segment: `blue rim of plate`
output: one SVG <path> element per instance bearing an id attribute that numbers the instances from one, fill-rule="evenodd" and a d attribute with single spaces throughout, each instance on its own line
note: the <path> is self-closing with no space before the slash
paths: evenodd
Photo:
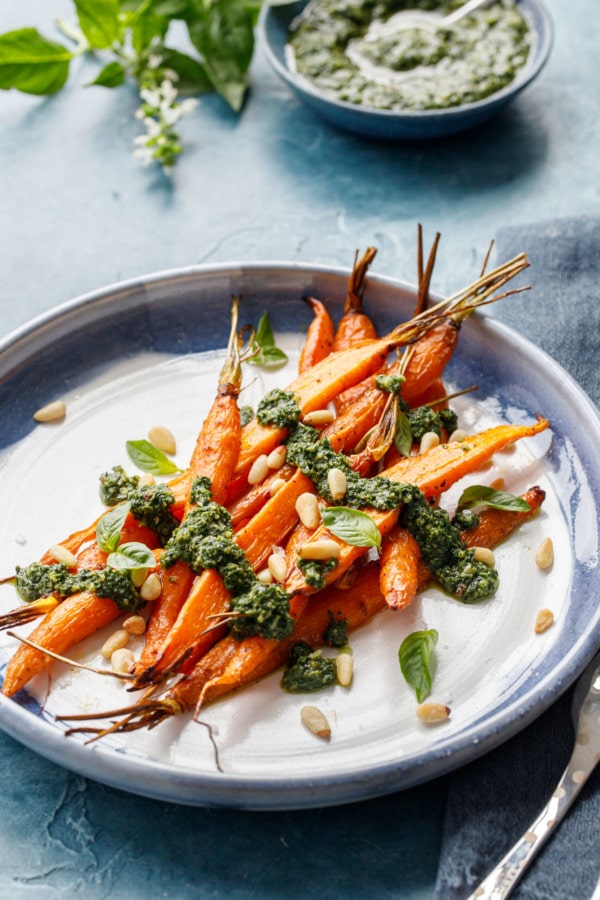
<path id="1" fill-rule="evenodd" d="M 569 593 L 578 600 L 570 604 L 558 639 L 512 691 L 500 692 L 495 711 L 473 721 L 451 740 L 440 739 L 426 752 L 355 771 L 321 777 L 241 777 L 176 768 L 100 743 L 89 745 L 68 738 L 25 690 L 12 701 L 0 695 L 0 727 L 11 736 L 53 762 L 113 787 L 153 798 L 185 804 L 268 810 L 330 805 L 366 799 L 413 786 L 449 772 L 491 750 L 533 721 L 573 683 L 597 650 L 600 639 L 600 605 L 596 600 L 600 586 L 597 552 L 575 560 Z M 0 405 L 13 440 L 31 429 L 31 405 L 52 398 L 63 383 L 83 383 L 105 355 L 110 342 L 115 340 L 115 323 L 129 327 L 127 342 L 114 342 L 114 359 L 150 348 L 159 352 L 184 353 L 221 346 L 227 330 L 215 327 L 215 304 L 241 292 L 251 312 L 269 307 L 275 329 L 289 330 L 306 325 L 306 308 L 299 300 L 306 294 L 325 298 L 342 308 L 349 273 L 348 269 L 273 262 L 188 267 L 127 281 L 85 295 L 35 319 L 0 342 Z M 597 533 L 600 487 L 597 447 L 600 440 L 600 417 L 594 405 L 568 374 L 543 351 L 488 315 L 473 318 L 461 336 L 461 353 L 485 381 L 489 367 L 490 388 L 497 380 L 496 365 L 510 382 L 511 399 L 533 415 L 543 401 L 555 434 L 550 454 L 551 464 L 558 465 L 568 456 L 586 476 L 588 492 L 594 507 L 582 523 L 577 490 L 563 511 L 573 524 L 576 552 L 582 527 L 587 535 L 592 515 Z M 416 288 L 396 279 L 369 274 L 366 298 L 374 311 L 384 299 L 412 308 Z M 84 349 L 68 367 L 63 364 L 71 345 Z M 26 385 L 32 391 L 22 406 L 13 392 Z M 506 375 L 507 354 L 512 362 Z"/>
<path id="2" fill-rule="evenodd" d="M 369 108 L 336 99 L 323 93 L 307 79 L 291 70 L 287 64 L 285 56 L 285 45 L 290 24 L 306 5 L 307 0 L 297 0 L 288 4 L 264 4 L 259 15 L 257 33 L 265 56 L 276 73 L 318 114 L 334 125 L 367 136 L 391 140 L 416 140 L 446 136 L 476 126 L 487 120 L 515 97 L 538 76 L 548 59 L 553 43 L 553 22 L 541 0 L 517 0 L 536 38 L 530 59 L 512 82 L 501 90 L 484 99 L 449 109 L 417 111 L 406 110 L 402 112 Z"/>

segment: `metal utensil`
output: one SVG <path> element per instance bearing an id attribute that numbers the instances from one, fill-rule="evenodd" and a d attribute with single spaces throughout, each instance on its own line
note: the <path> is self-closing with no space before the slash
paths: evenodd
<path id="1" fill-rule="evenodd" d="M 475 11 L 480 7 L 490 3 L 492 0 L 470 0 L 453 12 L 445 16 L 442 21 L 444 25 L 448 25 L 453 24 L 461 18 Z"/>
<path id="2" fill-rule="evenodd" d="M 521 838 L 471 895 L 468 900 L 503 900 L 508 897 L 534 858 L 567 812 L 600 759 L 600 654 L 597 654 L 579 679 L 573 697 L 572 710 L 576 734 L 575 746 L 569 762 L 548 803 Z"/>

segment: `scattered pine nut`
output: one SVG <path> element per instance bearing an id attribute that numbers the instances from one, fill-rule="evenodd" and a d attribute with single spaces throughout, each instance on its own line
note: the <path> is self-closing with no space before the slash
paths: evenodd
<path id="1" fill-rule="evenodd" d="M 310 412 L 303 416 L 303 423 L 306 425 L 316 426 L 329 424 L 334 421 L 335 417 L 333 411 L 326 409 L 321 409 Z"/>
<path id="2" fill-rule="evenodd" d="M 283 466 L 286 460 L 287 452 L 287 448 L 285 445 L 281 445 L 275 448 L 267 457 L 267 462 L 270 469 L 278 470 Z"/>
<path id="3" fill-rule="evenodd" d="M 77 557 L 67 548 L 62 545 L 58 544 L 53 546 L 48 550 L 48 554 L 51 555 L 56 562 L 62 563 L 71 569 L 77 567 Z"/>
<path id="4" fill-rule="evenodd" d="M 353 674 L 354 662 L 352 654 L 347 652 L 341 652 L 336 658 L 336 667 L 337 679 L 340 685 L 346 687 L 350 685 L 352 680 Z"/>
<path id="5" fill-rule="evenodd" d="M 484 547 L 474 547 L 474 560 L 482 563 L 491 568 L 493 568 L 495 564 L 495 556 L 491 549 Z"/>
<path id="6" fill-rule="evenodd" d="M 142 616 L 136 615 L 132 615 L 125 620 L 122 625 L 123 629 L 131 634 L 138 635 L 144 634 L 146 627 L 146 621 Z"/>
<path id="7" fill-rule="evenodd" d="M 312 706 L 305 706 L 301 708 L 300 714 L 303 724 L 313 733 L 319 737 L 325 739 L 329 739 L 331 734 L 331 729 L 327 719 L 323 713 L 319 708 Z"/>
<path id="8" fill-rule="evenodd" d="M 419 453 L 425 453 L 430 450 L 439 445 L 440 439 L 438 435 L 434 432 L 426 432 L 422 437 L 420 442 L 420 446 Z"/>
<path id="9" fill-rule="evenodd" d="M 277 478 L 273 480 L 270 486 L 269 491 L 270 496 L 274 496 L 286 483 L 285 479 L 281 478 Z"/>
<path id="10" fill-rule="evenodd" d="M 554 623 L 554 615 L 551 610 L 544 608 L 537 613 L 534 632 L 539 635 L 549 629 Z"/>
<path id="11" fill-rule="evenodd" d="M 129 641 L 130 636 L 129 632 L 121 628 L 117 630 L 107 638 L 101 649 L 101 653 L 104 658 L 108 660 L 111 659 L 114 652 L 125 647 Z"/>
<path id="12" fill-rule="evenodd" d="M 550 568 L 554 560 L 554 552 L 552 539 L 549 536 L 543 539 L 538 548 L 535 555 L 535 560 L 536 564 L 539 568 L 544 570 Z"/>
<path id="13" fill-rule="evenodd" d="M 154 601 L 162 594 L 162 584 L 160 576 L 156 573 L 151 573 L 143 583 L 140 589 L 140 595 L 143 600 L 148 601 Z"/>
<path id="14" fill-rule="evenodd" d="M 166 454 L 173 455 L 176 453 L 176 443 L 175 438 L 171 431 L 166 426 L 157 425 L 150 428 L 148 434 L 149 441 L 160 450 Z"/>
<path id="15" fill-rule="evenodd" d="M 287 573 L 287 562 L 285 556 L 273 553 L 269 558 L 267 564 L 270 572 L 273 578 L 276 582 L 281 583 L 285 580 Z"/>
<path id="16" fill-rule="evenodd" d="M 265 478 L 269 472 L 268 458 L 266 454 L 262 454 L 254 461 L 248 474 L 248 483 L 251 485 L 255 485 L 261 483 Z"/>
<path id="17" fill-rule="evenodd" d="M 449 435 L 448 442 L 459 442 L 463 441 L 469 437 L 469 434 L 463 429 L 458 428 Z"/>
<path id="18" fill-rule="evenodd" d="M 130 674 L 132 670 L 135 659 L 131 650 L 124 648 L 119 648 L 113 652 L 110 658 L 112 670 L 119 674 Z"/>
<path id="19" fill-rule="evenodd" d="M 328 486 L 333 500 L 336 501 L 341 500 L 345 495 L 347 488 L 347 479 L 345 474 L 341 469 L 334 467 L 328 471 L 327 478 Z"/>
<path id="20" fill-rule="evenodd" d="M 336 559 L 340 557 L 341 547 L 337 542 L 327 539 L 311 541 L 304 544 L 300 549 L 300 556 L 303 559 L 316 560 L 323 560 Z"/>
<path id="21" fill-rule="evenodd" d="M 258 580 L 261 584 L 271 584 L 273 581 L 273 577 L 271 572 L 268 567 L 259 571 L 256 576 Z"/>
<path id="22" fill-rule="evenodd" d="M 445 722 L 449 717 L 451 711 L 449 707 L 443 704 L 431 702 L 426 702 L 419 705 L 416 710 L 418 718 L 427 725 L 436 725 Z"/>
<path id="23" fill-rule="evenodd" d="M 295 506 L 296 511 L 302 523 L 306 528 L 315 529 L 318 525 L 320 521 L 320 515 L 316 496 L 309 492 L 305 492 L 298 497 Z"/>
<path id="24" fill-rule="evenodd" d="M 33 415 L 34 420 L 41 423 L 57 422 L 63 420 L 66 415 L 66 404 L 62 401 L 54 401 L 37 410 Z"/>
<path id="25" fill-rule="evenodd" d="M 155 476 L 150 473 L 143 473 L 139 478 L 138 486 L 141 487 L 153 486 L 156 482 Z"/>

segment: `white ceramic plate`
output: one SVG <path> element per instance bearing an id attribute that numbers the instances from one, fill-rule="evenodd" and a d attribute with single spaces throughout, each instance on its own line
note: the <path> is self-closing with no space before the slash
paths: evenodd
<path id="1" fill-rule="evenodd" d="M 500 421 L 531 422 L 537 411 L 551 419 L 552 430 L 520 444 L 515 452 L 499 454 L 493 467 L 475 478 L 487 484 L 501 474 L 514 493 L 538 483 L 548 491 L 543 513 L 496 551 L 502 585 L 493 600 L 467 607 L 430 588 L 403 614 L 384 613 L 351 638 L 356 673 L 351 689 L 336 687 L 309 698 L 288 695 L 279 688 L 279 673 L 205 710 L 204 721 L 212 726 L 221 772 L 206 728 L 187 718 L 87 745 L 81 736 L 66 737 L 54 714 L 108 709 L 131 699 L 114 681 L 57 665 L 12 700 L 0 697 L 0 727 L 35 751 L 82 774 L 127 791 L 178 802 L 264 809 L 304 807 L 357 800 L 407 787 L 449 771 L 499 744 L 538 716 L 579 675 L 600 639 L 598 596 L 599 421 L 594 406 L 562 370 L 532 344 L 485 316 L 465 323 L 456 356 L 448 371 L 449 384 L 459 389 L 478 383 L 477 400 L 464 398 L 458 404 L 464 428 L 480 428 Z M 335 315 L 344 300 L 348 272 L 320 267 L 261 263 L 197 268 L 167 273 L 112 287 L 76 300 L 7 338 L 0 354 L 0 405 L 4 427 L 0 440 L 1 576 L 39 557 L 47 547 L 92 521 L 101 510 L 97 490 L 99 474 L 119 462 L 132 471 L 124 446 L 127 439 L 144 437 L 152 424 L 167 424 L 178 437 L 178 461 L 184 464 L 213 396 L 228 331 L 231 294 L 243 294 L 241 321 L 255 322 L 265 308 L 291 361 L 289 371 L 259 373 L 242 398 L 253 405 L 267 388 L 291 382 L 309 312 L 301 298 L 308 294 L 328 300 Z M 439 630 L 433 699 L 451 706 L 451 719 L 441 727 L 427 728 L 416 720 L 414 695 L 400 676 L 396 652 L 405 634 L 423 626 Z M 382 331 L 410 315 L 416 297 L 413 287 L 369 275 L 366 303 Z M 333 723 L 330 743 L 319 741 L 300 724 L 299 708 L 316 701 Z M 31 417 L 37 407 L 59 397 L 67 400 L 68 418 L 60 425 L 36 426 Z M 534 565 L 535 549 L 548 533 L 555 540 L 556 562 L 545 574 Z M 100 664 L 99 648 L 113 625 L 77 647 L 75 658 Z M 553 610 L 557 624 L 543 635 L 534 635 L 535 616 L 543 606 Z M 16 643 L 4 633 L 0 637 L 0 675 Z M 0 588 L 0 612 L 18 603 L 12 586 Z M 519 296 L 502 302 L 528 302 Z"/>

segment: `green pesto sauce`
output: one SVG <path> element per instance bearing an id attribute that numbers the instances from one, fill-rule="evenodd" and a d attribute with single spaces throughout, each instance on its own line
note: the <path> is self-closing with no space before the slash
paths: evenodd
<path id="1" fill-rule="evenodd" d="M 281 687 L 291 693 L 301 693 L 318 691 L 335 683 L 337 675 L 335 660 L 324 658 L 319 650 L 313 650 L 306 642 L 297 642 L 292 649 L 289 662 L 281 680 Z"/>
<path id="2" fill-rule="evenodd" d="M 406 414 L 409 421 L 414 442 L 419 442 L 425 433 L 434 432 L 441 438 L 443 430 L 450 433 L 456 429 L 457 425 L 457 418 L 456 413 L 449 409 L 444 409 L 437 411 L 429 406 L 425 405 L 408 411 Z"/>
<path id="3" fill-rule="evenodd" d="M 240 408 L 240 423 L 242 427 L 248 425 L 250 421 L 254 418 L 254 411 L 252 407 L 248 405 L 245 405 Z"/>
<path id="4" fill-rule="evenodd" d="M 179 524 L 179 520 L 172 514 L 171 509 L 175 501 L 174 495 L 165 484 L 154 484 L 142 487 L 137 487 L 129 492 L 130 510 L 133 516 L 138 522 L 154 531 L 158 536 L 161 546 L 165 546 Z"/>
<path id="5" fill-rule="evenodd" d="M 129 572 L 108 567 L 100 570 L 81 570 L 72 574 L 64 564 L 45 565 L 37 562 L 25 568 L 16 567 L 16 583 L 17 591 L 24 600 L 31 602 L 51 594 L 64 598 L 83 591 L 88 591 L 100 597 L 112 599 L 123 612 L 135 613 L 139 611 L 145 604 L 131 580 Z"/>
<path id="6" fill-rule="evenodd" d="M 280 640 L 289 635 L 293 627 L 293 620 L 289 613 L 289 595 L 278 585 L 264 585 L 259 582 L 244 552 L 234 541 L 230 515 L 224 508 L 212 500 L 209 478 L 196 478 L 193 483 L 191 493 L 192 507 L 181 524 L 174 532 L 167 544 L 161 560 L 162 567 L 167 569 L 178 560 L 182 560 L 197 574 L 208 568 L 215 569 L 221 576 L 226 588 L 232 596 L 231 609 L 234 614 L 230 623 L 231 632 L 240 638 L 253 635 Z"/>
<path id="7" fill-rule="evenodd" d="M 116 465 L 108 472 L 103 473 L 100 477 L 100 484 L 99 488 L 100 498 L 103 504 L 110 507 L 115 506 L 127 500 L 131 492 L 138 487 L 139 479 L 138 475 L 128 476 L 122 466 Z"/>
<path id="8" fill-rule="evenodd" d="M 319 590 L 326 586 L 326 575 L 337 567 L 337 560 L 333 558 L 325 560 L 312 560 L 298 559 L 296 564 L 302 573 L 307 584 L 315 590 Z"/>
<path id="9" fill-rule="evenodd" d="M 378 375 L 375 382 L 377 388 L 382 391 L 399 394 L 401 392 L 402 386 L 405 380 L 404 376 L 400 375 Z"/>
<path id="10" fill-rule="evenodd" d="M 423 110 L 455 107 L 481 100 L 509 85 L 527 61 L 531 44 L 530 31 L 517 6 L 500 1 L 466 16 L 451 26 L 439 26 L 439 17 L 462 5 L 462 0 L 312 0 L 291 26 L 287 50 L 293 67 L 321 90 L 339 100 L 383 110 Z"/>
<path id="11" fill-rule="evenodd" d="M 328 609 L 329 623 L 324 633 L 323 638 L 324 643 L 332 647 L 340 648 L 346 646 L 348 642 L 348 620 L 345 618 L 339 619 Z"/>
<path id="12" fill-rule="evenodd" d="M 261 425 L 271 425 L 281 428 L 291 428 L 300 420 L 300 410 L 296 397 L 291 393 L 277 388 L 268 392 L 259 404 L 257 411 L 257 419 Z"/>

